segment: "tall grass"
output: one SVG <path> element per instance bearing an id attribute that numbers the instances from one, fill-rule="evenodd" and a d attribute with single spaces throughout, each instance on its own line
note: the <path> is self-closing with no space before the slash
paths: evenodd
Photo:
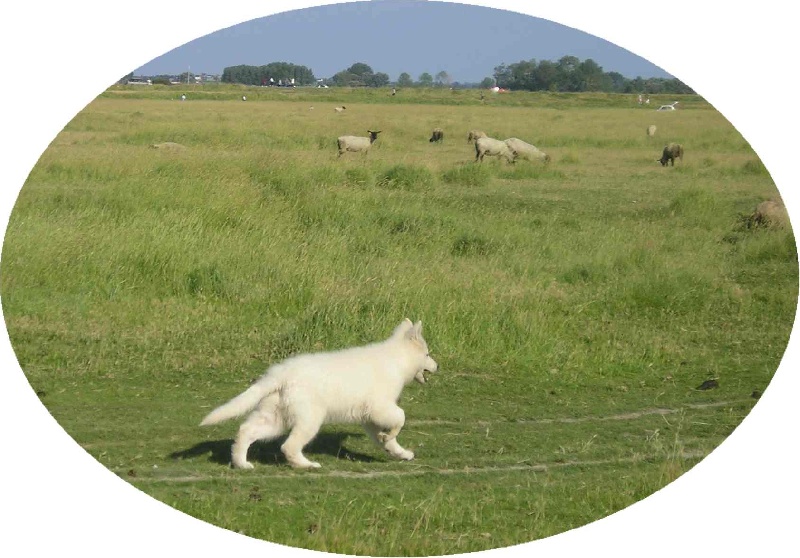
<path id="1" fill-rule="evenodd" d="M 14 350 L 33 388 L 65 429 L 97 459 L 145 492 L 206 521 L 285 544 L 345 553 L 422 555 L 472 551 L 524 542 L 582 525 L 636 502 L 680 475 L 725 438 L 752 407 L 751 392 L 767 387 L 786 346 L 797 300 L 796 241 L 790 228 L 741 226 L 758 201 L 779 195 L 760 161 L 722 116 L 702 103 L 668 115 L 626 107 L 627 99 L 533 95 L 516 107 L 513 94 L 486 105 L 467 105 L 467 92 L 399 92 L 420 102 L 412 107 L 362 91 L 324 93 L 307 91 L 248 93 L 248 103 L 224 102 L 231 89 L 192 91 L 187 102 L 168 101 L 171 90 L 110 90 L 71 121 L 32 170 L 11 216 L 2 254 L 2 304 Z M 275 444 L 254 445 L 255 472 L 227 471 L 233 424 L 202 431 L 195 426 L 208 409 L 240 391 L 270 363 L 294 353 L 343 347 L 384 338 L 403 317 L 421 319 L 440 370 L 425 386 L 407 387 L 402 404 L 410 421 L 400 438 L 418 453 L 416 463 L 388 462 L 355 427 L 327 427 L 309 450 L 328 472 L 404 474 L 401 485 L 381 477 L 320 477 L 288 471 Z M 473 127 L 532 142 L 552 156 L 552 163 L 475 161 L 465 133 Z M 368 154 L 336 155 L 335 137 L 378 127 L 383 132 Z M 655 408 L 684 409 L 687 419 L 672 423 L 656 416 L 593 422 L 594 418 Z M 684 142 L 687 155 L 673 169 L 656 164 L 663 141 Z M 187 149 L 170 153 L 148 147 L 163 140 L 181 142 Z M 710 376 L 719 379 L 719 389 L 696 392 L 695 387 Z M 441 146 L 426 141 L 433 126 L 446 129 Z M 657 141 L 645 138 L 645 127 L 658 119 Z M 337 116 L 331 106 L 345 98 L 348 112 Z M 274 521 L 262 521 L 268 505 Z"/>

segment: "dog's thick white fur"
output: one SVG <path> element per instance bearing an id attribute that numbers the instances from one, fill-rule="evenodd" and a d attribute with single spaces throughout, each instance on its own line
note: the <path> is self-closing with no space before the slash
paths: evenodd
<path id="1" fill-rule="evenodd" d="M 422 335 L 422 323 L 405 319 L 385 341 L 338 351 L 297 355 L 271 366 L 264 375 L 243 393 L 209 413 L 200 425 L 210 425 L 251 412 L 240 428 L 232 447 L 232 466 L 251 470 L 254 466 L 246 460 L 249 445 L 258 440 L 270 440 L 290 432 L 281 449 L 290 465 L 300 468 L 319 468 L 320 464 L 308 460 L 302 453 L 303 448 L 314 438 L 324 423 L 361 423 L 372 440 L 396 459 L 412 460 L 414 453 L 400 446 L 396 439 L 405 422 L 405 413 L 397 404 L 403 387 L 414 380 L 424 384 L 424 371 L 435 372 L 439 366 L 429 355 L 427 344 Z"/>

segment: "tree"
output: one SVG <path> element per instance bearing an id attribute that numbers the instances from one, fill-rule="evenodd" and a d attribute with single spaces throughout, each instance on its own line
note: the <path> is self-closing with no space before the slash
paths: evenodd
<path id="1" fill-rule="evenodd" d="M 425 87 L 431 87 L 433 84 L 433 77 L 427 72 L 423 72 L 418 79 L 418 85 Z"/>
<path id="2" fill-rule="evenodd" d="M 372 87 L 384 87 L 388 85 L 390 81 L 388 74 L 380 72 L 373 74 L 366 77 L 365 82 L 366 85 Z"/>
<path id="3" fill-rule="evenodd" d="M 313 73 L 309 68 L 285 62 L 272 62 L 264 66 L 257 66 L 241 65 L 224 68 L 221 80 L 227 83 L 239 83 L 247 85 L 263 85 L 276 84 L 280 81 L 289 82 L 294 79 L 296 85 L 312 85 L 316 80 Z"/>
<path id="4" fill-rule="evenodd" d="M 181 84 L 194 83 L 195 81 L 195 76 L 193 73 L 189 72 L 184 72 L 179 75 L 178 80 Z"/>
<path id="5" fill-rule="evenodd" d="M 509 66 L 502 64 L 494 68 L 494 73 L 493 75 L 495 84 L 502 88 L 509 88 L 511 84 L 512 80 L 512 72 Z"/>
<path id="6" fill-rule="evenodd" d="M 598 91 L 601 89 L 603 80 L 603 70 L 593 59 L 587 59 L 578 64 L 577 71 L 580 75 L 581 83 L 581 91 Z"/>
<path id="7" fill-rule="evenodd" d="M 558 86 L 558 70 L 556 66 L 552 61 L 544 60 L 540 61 L 536 71 L 536 87 L 538 90 L 549 91 L 556 91 Z"/>
<path id="8" fill-rule="evenodd" d="M 625 91 L 626 78 L 621 74 L 617 72 L 611 72 L 606 74 L 606 75 L 610 81 L 610 87 L 613 92 L 621 93 Z"/>
<path id="9" fill-rule="evenodd" d="M 361 62 L 357 62 L 345 70 L 339 72 L 332 77 L 331 81 L 334 85 L 339 86 L 362 87 L 362 86 L 377 87 L 383 87 L 388 85 L 390 80 L 388 75 L 382 72 L 374 73 L 370 66 Z"/>
<path id="10" fill-rule="evenodd" d="M 565 56 L 558 60 L 556 65 L 558 72 L 558 90 L 562 91 L 571 92 L 581 91 L 582 81 L 578 68 L 580 61 L 576 56 Z"/>
<path id="11" fill-rule="evenodd" d="M 397 85 L 401 87 L 409 87 L 413 86 L 413 80 L 409 74 L 404 72 L 399 75 L 397 82 Z"/>
<path id="12" fill-rule="evenodd" d="M 343 87 L 354 87 L 359 86 L 363 84 L 361 80 L 360 76 L 350 73 L 346 69 L 335 74 L 330 80 L 333 85 Z"/>
<path id="13" fill-rule="evenodd" d="M 535 78 L 536 64 L 536 60 L 532 60 L 528 61 L 522 61 L 516 64 L 511 64 L 511 70 L 512 82 L 506 87 L 516 89 L 532 90 L 536 88 Z"/>
<path id="14" fill-rule="evenodd" d="M 436 74 L 435 81 L 437 85 L 442 86 L 450 86 L 451 79 L 449 75 L 446 71 L 442 70 Z"/>
<path id="15" fill-rule="evenodd" d="M 346 70 L 346 72 L 360 77 L 373 74 L 373 71 L 371 67 L 365 63 L 359 62 L 355 63 Z"/>
<path id="16" fill-rule="evenodd" d="M 493 87 L 495 82 L 493 78 L 491 77 L 486 77 L 481 81 L 480 86 L 482 88 L 487 89 Z"/>

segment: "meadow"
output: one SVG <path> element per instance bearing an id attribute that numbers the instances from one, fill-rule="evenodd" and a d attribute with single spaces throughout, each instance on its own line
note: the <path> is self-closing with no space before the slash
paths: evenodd
<path id="1" fill-rule="evenodd" d="M 221 86 L 213 88 L 110 88 L 79 113 L 54 140 L 31 171 L 11 215 L 2 251 L 2 307 L 15 355 L 41 402 L 78 444 L 127 483 L 183 512 L 244 535 L 298 547 L 348 554 L 419 556 L 468 552 L 523 543 L 585 525 L 641 500 L 689 470 L 734 431 L 767 387 L 787 345 L 799 293 L 796 241 L 789 227 L 756 226 L 747 218 L 759 202 L 780 197 L 770 175 L 748 144 L 723 116 L 699 97 L 681 97 L 677 112 L 656 112 L 669 97 L 640 108 L 631 96 L 510 93 L 479 101 L 477 91 L 434 91 L 277 90 Z M 299 472 L 286 466 L 276 441 L 252 446 L 253 471 L 232 470 L 227 464 L 237 422 L 200 429 L 197 424 L 208 411 L 241 391 L 272 362 L 299 352 L 339 348 L 385 338 L 403 317 L 423 321 L 428 344 L 441 369 L 425 384 L 406 387 L 401 403 L 408 420 L 398 440 L 418 455 L 413 462 L 394 462 L 372 445 L 358 426 L 326 426 L 305 453 L 324 468 Z M 477 165 L 466 132 L 474 127 L 500 138 L 517 136 L 551 154 L 550 164 L 489 160 Z M 367 128 L 383 131 L 368 155 L 336 156 L 337 135 L 366 135 Z M 684 144 L 685 159 L 666 169 L 655 161 L 669 140 Z M 433 127 L 446 130 L 443 144 L 427 142 Z M 152 149 L 160 142 L 178 142 L 184 149 Z M 650 123 L 659 126 L 656 138 L 645 137 Z M 716 389 L 696 389 L 713 378 Z"/>

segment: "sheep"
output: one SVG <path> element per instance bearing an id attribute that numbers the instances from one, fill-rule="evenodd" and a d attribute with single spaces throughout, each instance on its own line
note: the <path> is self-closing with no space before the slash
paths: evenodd
<path id="1" fill-rule="evenodd" d="M 179 151 L 185 149 L 185 146 L 181 144 L 173 142 L 165 142 L 161 143 L 151 144 L 150 148 L 156 149 L 175 150 Z"/>
<path id="2" fill-rule="evenodd" d="M 346 151 L 357 152 L 362 152 L 366 154 L 381 131 L 374 131 L 368 130 L 369 137 L 349 136 L 342 136 L 337 139 L 338 149 L 338 156 L 341 157 Z"/>
<path id="3" fill-rule="evenodd" d="M 432 135 L 428 142 L 438 142 L 443 141 L 444 133 L 442 129 L 440 128 L 434 128 L 432 132 Z"/>
<path id="4" fill-rule="evenodd" d="M 749 225 L 774 226 L 788 228 L 790 224 L 787 209 L 781 200 L 768 200 L 760 203 L 756 208 L 755 211 L 749 218 Z"/>
<path id="5" fill-rule="evenodd" d="M 342 107 L 335 107 L 334 110 L 336 113 L 341 114 L 346 110 L 346 107 L 344 106 L 340 106 Z"/>
<path id="6" fill-rule="evenodd" d="M 656 125 L 649 125 L 646 131 L 647 137 L 651 138 L 655 136 L 657 129 Z"/>
<path id="7" fill-rule="evenodd" d="M 536 160 L 546 163 L 550 162 L 551 159 L 549 155 L 540 150 L 536 147 L 517 138 L 509 138 L 504 141 L 514 155 L 514 160 L 521 158 L 531 161 Z"/>
<path id="8" fill-rule="evenodd" d="M 666 167 L 668 162 L 671 162 L 672 166 L 674 166 L 674 162 L 676 157 L 682 160 L 684 151 L 681 144 L 674 143 L 670 143 L 664 147 L 662 157 L 658 160 L 656 160 Z"/>
<path id="9" fill-rule="evenodd" d="M 473 142 L 479 138 L 483 137 L 487 137 L 487 134 L 485 132 L 478 130 L 470 130 L 468 134 L 467 142 Z"/>
<path id="10" fill-rule="evenodd" d="M 497 139 L 486 137 L 480 137 L 475 141 L 476 157 L 476 162 L 481 161 L 482 162 L 484 155 L 503 157 L 510 163 L 514 163 L 515 155 L 505 142 Z"/>

